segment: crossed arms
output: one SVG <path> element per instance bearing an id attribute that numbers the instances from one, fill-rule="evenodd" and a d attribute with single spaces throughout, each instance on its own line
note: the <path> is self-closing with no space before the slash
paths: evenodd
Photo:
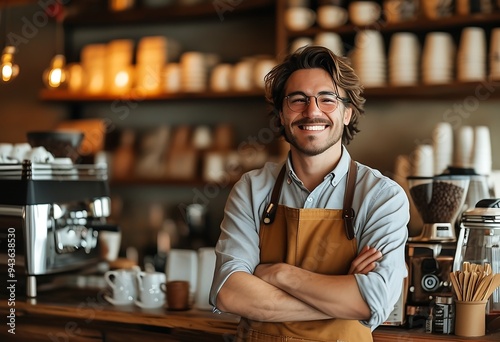
<path id="1" fill-rule="evenodd" d="M 285 263 L 269 264 L 261 264 L 256 267 L 253 275 L 243 272 L 235 272 L 229 277 L 220 290 L 217 297 L 217 306 L 220 310 L 228 312 L 257 321 L 274 322 L 318 320 L 333 318 L 367 320 L 371 315 L 368 305 L 361 295 L 354 274 L 366 274 L 374 269 L 377 261 L 381 258 L 381 253 L 376 249 L 365 246 L 360 253 L 353 261 L 347 275 L 323 275 L 299 268 Z"/>

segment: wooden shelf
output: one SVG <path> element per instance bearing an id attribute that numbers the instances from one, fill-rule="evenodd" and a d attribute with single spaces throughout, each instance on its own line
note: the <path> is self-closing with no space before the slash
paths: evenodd
<path id="1" fill-rule="evenodd" d="M 69 7 L 71 8 L 64 22 L 64 26 L 103 26 L 116 25 L 139 24 L 148 24 L 190 20 L 206 18 L 211 20 L 222 21 L 229 15 L 249 13 L 268 9 L 270 10 L 274 9 L 275 1 L 269 0 L 253 0 L 251 1 L 243 1 L 237 5 L 231 6 L 231 2 L 221 1 L 221 8 L 217 8 L 217 2 L 212 1 L 194 5 L 173 5 L 157 7 L 135 7 L 131 9 L 117 12 L 113 12 L 109 10 L 101 5 L 88 7 L 81 0 L 75 5 Z"/>
<path id="2" fill-rule="evenodd" d="M 384 99 L 445 99 L 462 98 L 466 96 L 477 96 L 477 91 L 482 95 L 489 92 L 488 98 L 500 98 L 500 94 L 497 90 L 500 86 L 500 80 L 492 81 L 486 80 L 482 82 L 457 82 L 444 84 L 428 85 L 404 86 L 367 87 L 364 92 L 364 96 L 371 100 Z M 51 90 L 45 89 L 41 91 L 40 97 L 41 101 L 54 102 L 78 103 L 93 102 L 134 101 L 176 101 L 209 100 L 230 100 L 259 99 L 265 100 L 263 90 L 256 90 L 245 92 L 224 92 L 219 93 L 215 92 L 162 94 L 153 96 L 140 97 L 132 95 L 123 96 L 119 97 L 110 95 L 93 95 L 78 93 L 74 93 L 63 90 Z"/>
<path id="3" fill-rule="evenodd" d="M 373 88 L 366 88 L 364 94 L 367 99 L 374 100 L 417 99 L 431 99 L 438 100 L 443 99 L 463 98 L 467 96 L 494 98 L 500 98 L 500 94 L 496 91 L 500 86 L 500 80 L 496 81 L 490 81 L 486 80 L 482 82 L 457 82 L 444 84 L 430 85 L 423 85 L 400 87 L 392 86 Z"/>
<path id="4" fill-rule="evenodd" d="M 40 99 L 43 101 L 66 102 L 101 102 L 124 101 L 134 101 L 138 102 L 147 101 L 171 101 L 194 100 L 209 100 L 232 99 L 261 98 L 264 102 L 264 91 L 259 89 L 243 92 L 238 92 L 234 91 L 230 92 L 214 92 L 208 91 L 196 93 L 168 93 L 148 96 L 131 94 L 127 95 L 119 96 L 104 94 L 95 95 L 89 94 L 71 92 L 66 90 L 56 90 L 43 89 L 40 94 Z"/>
<path id="5" fill-rule="evenodd" d="M 405 31 L 418 32 L 429 32 L 439 30 L 450 30 L 470 26 L 495 25 L 499 25 L 500 21 L 500 11 L 489 14 L 458 15 L 432 20 L 423 18 L 416 20 L 397 23 L 387 23 L 384 19 L 380 19 L 379 21 L 372 25 L 360 27 L 350 24 L 345 25 L 332 29 L 325 29 L 315 26 L 309 29 L 302 31 L 286 31 L 289 38 L 308 36 L 313 36 L 321 32 L 329 31 L 338 33 L 342 35 L 353 35 L 361 30 L 368 29 L 378 30 L 382 33 L 388 33 Z"/>

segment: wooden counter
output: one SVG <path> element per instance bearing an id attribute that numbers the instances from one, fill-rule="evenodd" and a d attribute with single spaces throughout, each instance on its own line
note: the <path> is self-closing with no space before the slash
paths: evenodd
<path id="1" fill-rule="evenodd" d="M 202 311 L 194 309 L 186 311 L 170 311 L 164 308 L 154 309 L 142 309 L 133 305 L 127 306 L 112 306 L 103 297 L 103 292 L 85 290 L 61 289 L 43 293 L 35 300 L 29 301 L 23 298 L 16 298 L 15 307 L 4 297 L 0 299 L 0 314 L 3 318 L 9 315 L 10 309 L 15 308 L 15 335 L 9 333 L 9 325 L 1 324 L 0 341 L 13 341 L 94 342 L 98 341 L 115 342 L 184 341 L 188 342 L 219 341 L 231 342 L 239 320 L 237 316 L 226 314 L 215 314 L 210 311 Z M 373 333 L 375 342 L 430 341 L 500 341 L 500 332 L 479 338 L 462 338 L 452 335 L 427 334 L 417 329 L 410 330 L 397 327 L 380 327 Z"/>

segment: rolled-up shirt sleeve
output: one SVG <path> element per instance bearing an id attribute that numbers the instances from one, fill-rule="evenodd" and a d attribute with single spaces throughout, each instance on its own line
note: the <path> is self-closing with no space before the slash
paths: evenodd
<path id="1" fill-rule="evenodd" d="M 377 249 L 382 253 L 382 259 L 378 262 L 377 267 L 366 275 L 360 274 L 355 275 L 360 292 L 370 308 L 372 317 L 367 321 L 361 322 L 373 329 L 384 322 L 388 317 L 401 294 L 404 278 L 408 276 L 405 260 L 405 246 L 408 234 L 407 225 L 409 218 L 409 202 L 404 191 L 395 182 L 386 182 L 383 186 L 363 189 L 368 192 L 375 192 L 366 197 L 371 200 L 361 206 L 357 225 L 359 229 L 358 234 L 360 247 L 368 245 Z"/>

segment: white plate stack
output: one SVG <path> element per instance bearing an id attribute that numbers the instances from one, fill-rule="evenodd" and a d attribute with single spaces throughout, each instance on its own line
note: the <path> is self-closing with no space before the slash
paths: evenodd
<path id="1" fill-rule="evenodd" d="M 467 27 L 462 30 L 460 40 L 457 61 L 457 79 L 463 82 L 484 80 L 486 75 L 486 56 L 487 52 L 486 41 L 486 35 L 484 29 L 479 27 Z"/>
<path id="2" fill-rule="evenodd" d="M 424 43 L 422 58 L 422 80 L 424 84 L 443 84 L 452 82 L 454 77 L 454 59 L 456 47 L 451 34 L 446 32 L 431 32 L 426 35 Z"/>
<path id="3" fill-rule="evenodd" d="M 389 84 L 396 86 L 405 86 L 414 85 L 418 83 L 419 74 L 420 44 L 417 37 L 414 33 L 406 32 L 399 32 L 392 35 L 390 41 L 388 61 L 389 75 Z"/>
<path id="4" fill-rule="evenodd" d="M 491 80 L 500 80 L 500 28 L 494 28 L 491 32 L 490 44 L 489 59 L 490 69 L 489 76 Z"/>
<path id="5" fill-rule="evenodd" d="M 355 39 L 355 46 L 351 53 L 351 56 L 353 67 L 365 87 L 378 87 L 386 85 L 387 73 L 386 59 L 383 38 L 380 32 L 375 30 L 364 30 L 357 33 Z"/>

